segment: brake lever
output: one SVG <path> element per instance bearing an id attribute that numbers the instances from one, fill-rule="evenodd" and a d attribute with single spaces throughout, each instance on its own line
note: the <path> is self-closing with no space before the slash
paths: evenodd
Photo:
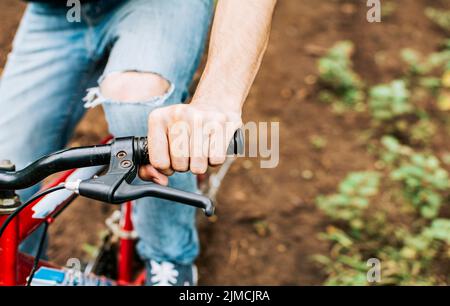
<path id="1" fill-rule="evenodd" d="M 212 200 L 207 197 L 195 193 L 187 192 L 169 187 L 152 183 L 137 185 L 133 185 L 123 182 L 116 191 L 114 195 L 114 201 L 118 204 L 139 198 L 146 197 L 153 197 L 182 203 L 193 207 L 200 208 L 204 211 L 205 215 L 209 217 L 213 215 L 215 208 Z"/>
<path id="2" fill-rule="evenodd" d="M 137 165 L 140 164 L 142 157 L 138 152 L 139 138 L 131 137 L 117 138 L 111 145 L 111 156 L 108 170 L 105 174 L 88 180 L 75 182 L 75 184 L 67 183 L 66 188 L 74 190 L 82 196 L 112 204 L 121 204 L 128 201 L 148 196 L 152 196 L 160 198 L 179 202 L 199 208 L 202 208 L 207 216 L 212 216 L 214 213 L 214 206 L 211 200 L 204 196 L 179 190 L 149 182 L 144 185 L 137 185 L 131 184 L 137 176 L 138 170 Z"/>
<path id="3" fill-rule="evenodd" d="M 99 176 L 86 180 L 77 182 L 76 188 L 72 188 L 78 193 L 83 196 L 105 202 L 114 204 L 114 195 L 116 191 L 123 182 L 130 183 L 136 178 L 137 173 L 137 169 L 134 151 L 134 137 L 127 137 L 125 138 L 116 138 L 111 144 L 111 149 L 109 167 L 107 171 L 104 175 Z M 69 183 L 69 188 L 73 187 Z"/>

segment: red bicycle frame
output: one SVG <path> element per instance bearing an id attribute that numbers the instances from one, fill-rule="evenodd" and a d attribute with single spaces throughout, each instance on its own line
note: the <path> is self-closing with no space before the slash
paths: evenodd
<path id="1" fill-rule="evenodd" d="M 27 278 L 33 269 L 34 257 L 19 253 L 19 244 L 42 225 L 49 224 L 77 197 L 77 189 L 65 188 L 49 193 L 23 208 L 6 228 L 0 240 L 0 285 L 6 285 L 10 286 L 26 284 Z M 139 285 L 145 282 L 145 272 L 140 273 L 137 279 L 133 280 L 134 239 L 133 235 L 132 210 L 133 203 L 129 202 L 122 205 L 122 212 L 119 224 L 112 227 L 113 234 L 119 237 L 119 245 L 117 269 L 117 281 L 106 280 L 110 283 L 120 285 Z M 153 185 L 153 192 L 158 191 L 161 198 L 171 199 L 203 209 L 206 215 L 212 215 L 214 211 L 213 198 L 221 180 L 231 164 L 227 162 L 228 166 L 220 168 L 214 183 L 214 188 L 208 192 L 208 197 L 169 188 L 165 189 L 161 186 Z M 94 158 L 86 165 L 101 165 L 102 166 L 87 167 L 66 171 L 50 184 L 46 185 L 44 189 L 52 188 L 62 183 L 66 182 L 65 186 L 74 182 L 86 182 L 106 169 L 104 161 L 97 162 Z M 123 152 L 120 146 L 126 143 L 125 147 L 135 145 L 134 141 L 138 141 L 136 149 L 140 152 L 139 158 L 143 158 L 147 152 L 147 140 L 130 137 L 115 140 L 111 146 L 87 147 L 78 149 L 84 150 L 88 149 L 90 153 L 84 153 L 90 159 L 94 156 L 101 157 L 106 155 L 110 156 L 111 152 L 98 151 L 99 147 L 106 148 L 114 147 L 117 152 L 113 155 L 115 159 Z M 238 136 L 242 133 L 239 129 L 232 143 L 233 154 L 238 154 L 242 145 L 242 136 Z M 4 224 L 9 215 L 10 211 L 2 210 L 0 214 L 0 225 Z M 116 203 L 138 198 L 133 196 L 128 197 L 123 195 Z M 58 268 L 45 261 L 38 261 L 38 267 L 48 266 Z M 115 164 L 111 162 L 109 170 L 114 169 Z M 55 172 L 46 172 L 41 165 L 42 174 Z M 145 189 L 138 190 L 145 196 Z M 99 197 L 108 202 L 110 198 Z M 135 172 L 123 173 L 136 175 Z M 72 150 L 68 150 L 60 153 L 67 153 Z M 206 178 L 198 177 L 200 181 Z M 30 186 L 25 184 L 16 186 Z M 134 185 L 128 185 L 130 189 Z M 70 167 L 77 164 L 72 163 Z"/>
<path id="2" fill-rule="evenodd" d="M 34 257 L 19 252 L 19 247 L 20 243 L 36 230 L 41 225 L 45 222 L 52 223 L 54 218 L 69 205 L 70 205 L 77 196 L 75 193 L 61 190 L 58 197 L 50 195 L 42 197 L 26 208 L 10 223 L 0 239 L 0 286 L 8 286 L 25 285 L 33 266 Z M 131 233 L 134 229 L 131 217 L 132 207 L 133 203 L 129 202 L 124 204 L 120 224 L 120 232 L 125 235 L 120 235 L 118 256 L 117 273 L 118 277 L 115 283 L 119 285 L 139 285 L 144 283 L 146 274 L 142 272 L 133 282 L 133 273 L 132 269 L 134 254 L 134 239 L 126 233 Z M 75 169 L 64 172 L 56 179 L 43 188 L 46 189 L 57 185 L 64 182 L 69 178 L 77 177 L 82 174 L 83 169 Z M 51 209 L 43 215 L 39 216 L 40 212 L 35 209 L 40 205 L 46 208 L 51 207 Z M 57 268 L 56 266 L 44 261 L 40 261 L 38 266 L 52 267 Z M 0 225 L 5 221 L 8 215 L 0 215 Z"/>

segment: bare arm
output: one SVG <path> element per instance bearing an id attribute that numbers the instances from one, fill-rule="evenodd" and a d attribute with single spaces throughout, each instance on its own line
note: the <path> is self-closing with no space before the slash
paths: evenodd
<path id="1" fill-rule="evenodd" d="M 233 111 L 240 112 L 260 65 L 268 42 L 273 12 L 276 0 L 219 0 L 213 26 L 207 65 L 192 103 L 217 104 L 224 107 L 226 111 Z"/>
<path id="2" fill-rule="evenodd" d="M 196 92 L 191 103 L 171 106 L 155 110 L 149 117 L 149 133 L 150 163 L 163 174 L 170 174 L 174 171 L 191 171 L 197 174 L 206 172 L 208 164 L 219 165 L 225 161 L 226 148 L 234 132 L 242 123 L 241 117 L 242 107 L 259 68 L 268 42 L 271 22 L 276 0 L 219 0 L 213 25 L 207 64 Z M 149 179 L 155 173 L 149 168 L 143 168 L 140 175 Z"/>

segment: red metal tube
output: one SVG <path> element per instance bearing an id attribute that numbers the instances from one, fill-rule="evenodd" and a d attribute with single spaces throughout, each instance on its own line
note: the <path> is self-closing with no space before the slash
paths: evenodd
<path id="1" fill-rule="evenodd" d="M 134 255 L 134 247 L 135 243 L 131 235 L 134 229 L 132 222 L 132 202 L 128 202 L 122 206 L 123 211 L 121 223 L 120 225 L 122 234 L 119 243 L 118 266 L 118 279 L 119 283 L 129 283 L 132 281 L 133 273 L 132 269 L 133 265 Z"/>
<path id="2" fill-rule="evenodd" d="M 2 260 L 0 264 L 0 286 L 16 286 L 18 283 L 18 258 L 19 236 L 19 222 L 18 218 L 14 218 L 8 226 L 0 239 L 0 257 Z M 0 215 L 0 225 L 4 222 L 9 215 Z"/>

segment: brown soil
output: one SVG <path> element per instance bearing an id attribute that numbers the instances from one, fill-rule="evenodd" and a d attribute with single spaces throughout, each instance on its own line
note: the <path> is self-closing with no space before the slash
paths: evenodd
<path id="1" fill-rule="evenodd" d="M 370 83 L 388 81 L 401 73 L 398 54 L 401 48 L 410 47 L 426 53 L 436 50 L 444 35 L 422 13 L 428 5 L 450 7 L 447 0 L 395 0 L 399 9 L 379 24 L 367 23 L 365 1 L 323 0 L 280 0 L 275 15 L 271 40 L 262 68 L 245 106 L 244 117 L 246 121 L 279 121 L 281 133 L 280 164 L 276 169 L 260 169 L 258 159 L 241 159 L 234 164 L 218 196 L 218 216 L 211 221 L 199 216 L 201 239 L 203 247 L 199 262 L 201 284 L 255 284 L 320 284 L 325 277 L 310 260 L 310 255 L 327 251 L 329 245 L 317 239 L 317 234 L 323 230 L 327 220 L 315 207 L 314 200 L 318 194 L 333 192 L 338 182 L 350 171 L 372 169 L 374 161 L 367 151 L 363 136 L 367 120 L 363 116 L 351 114 L 339 117 L 326 107 L 316 101 L 316 59 L 337 40 L 350 39 L 356 44 L 355 69 Z M 98 233 L 104 228 L 102 224 L 110 209 L 92 201 L 79 200 L 62 215 L 52 228 L 51 257 L 62 263 L 70 256 L 86 257 L 80 246 L 84 243 L 98 243 Z M 0 58 L 2 65 L 24 6 L 15 0 L 3 0 L 0 6 L 1 31 L 0 36 Z M 89 112 L 75 133 L 73 144 L 90 144 L 98 142 L 108 132 L 99 109 Z M 312 135 L 319 135 L 327 139 L 328 145 L 320 152 L 313 148 L 309 140 Z M 374 62 L 377 54 L 386 58 L 381 66 Z M 312 179 L 303 179 L 305 171 L 312 171 Z"/>

